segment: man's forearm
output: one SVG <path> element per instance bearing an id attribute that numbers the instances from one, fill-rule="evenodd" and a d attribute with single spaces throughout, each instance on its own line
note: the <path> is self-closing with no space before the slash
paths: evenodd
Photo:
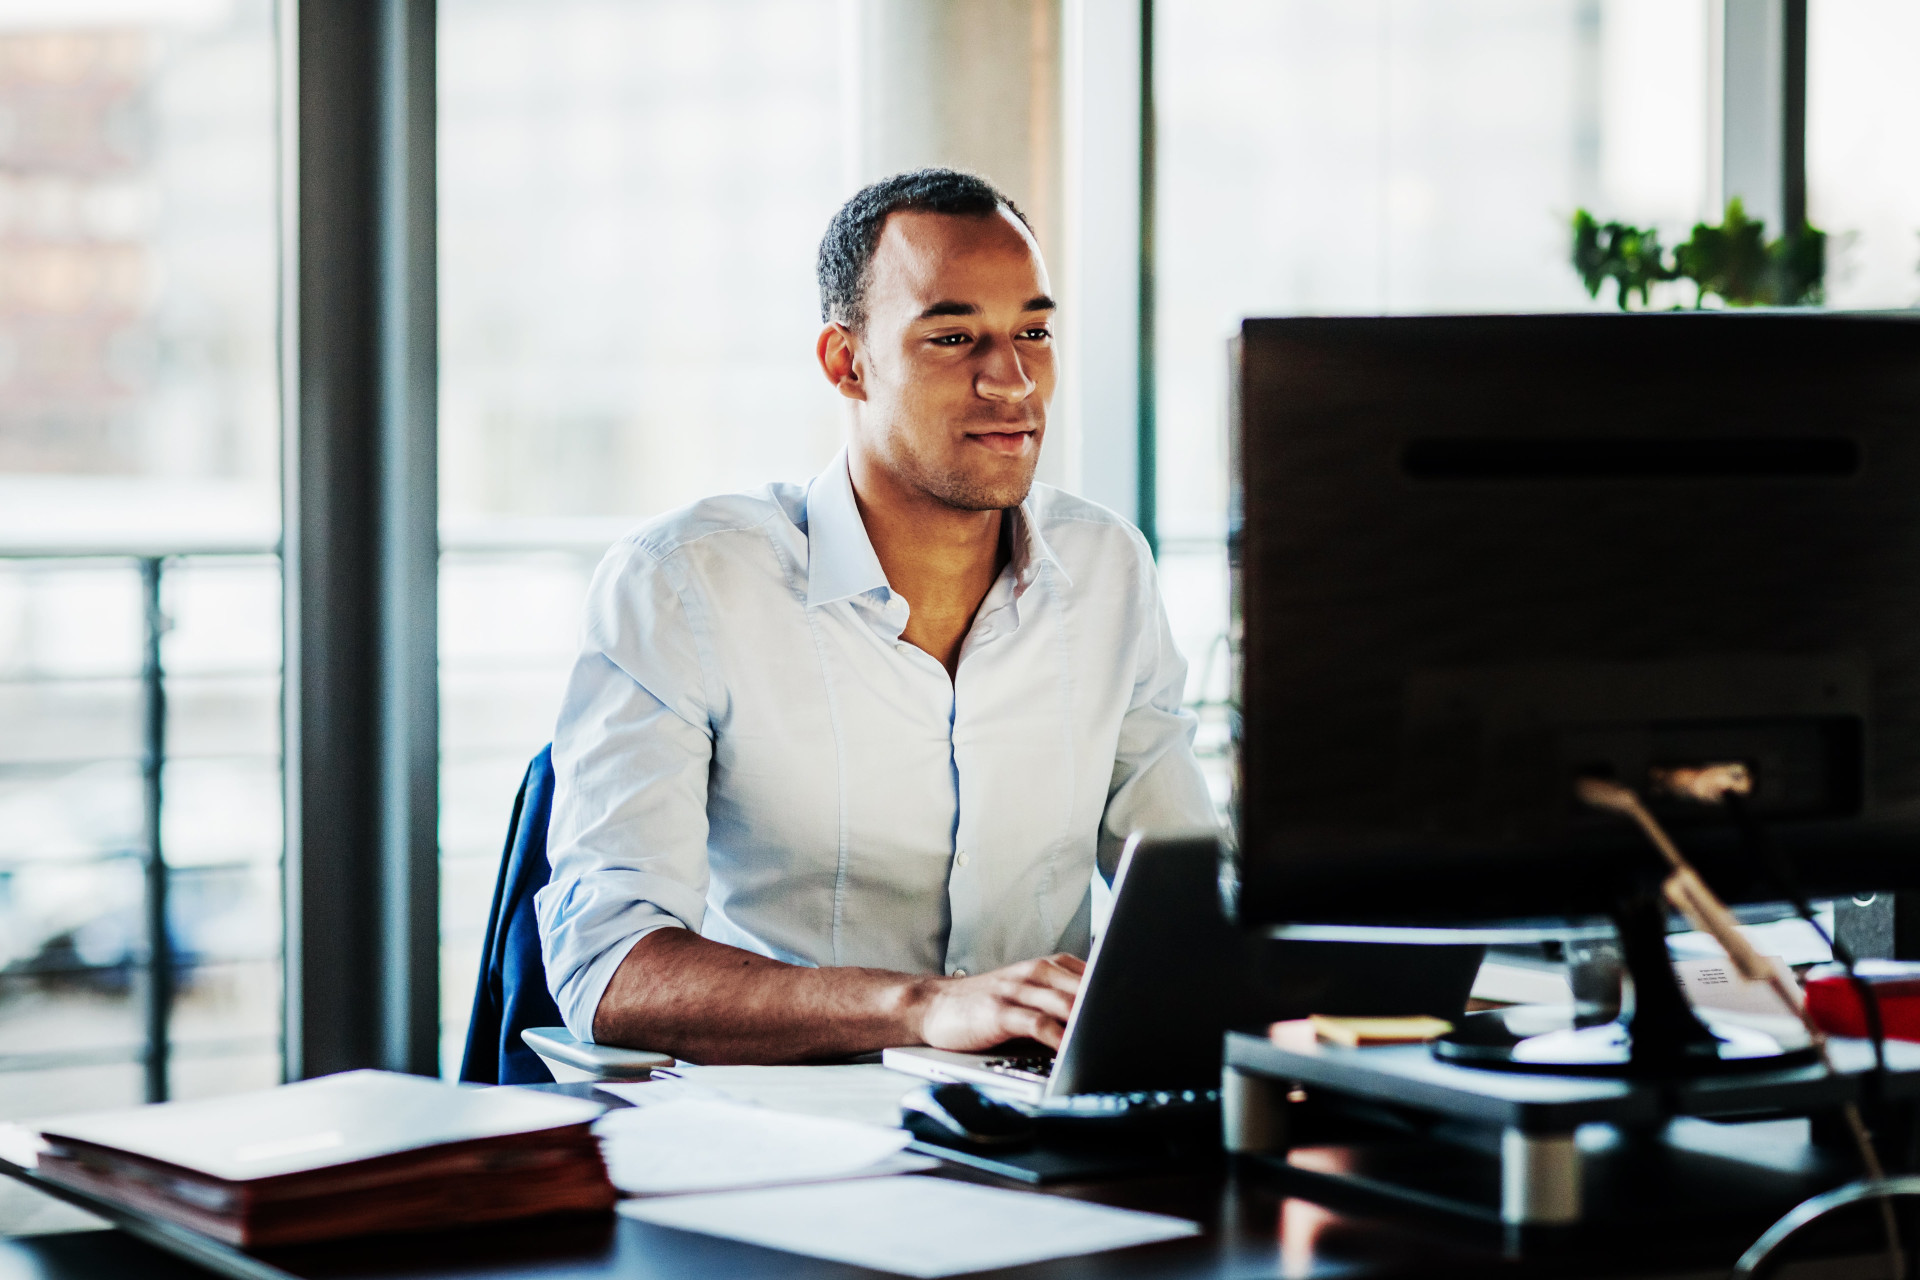
<path id="1" fill-rule="evenodd" d="M 867 1052 L 884 1047 L 921 1042 L 925 1008 L 937 979 L 865 968 L 813 968 L 791 965 L 713 941 L 678 927 L 652 931 L 635 943 L 609 983 L 594 1017 L 595 1041 L 647 1049 L 706 1064 L 794 1062 Z"/>

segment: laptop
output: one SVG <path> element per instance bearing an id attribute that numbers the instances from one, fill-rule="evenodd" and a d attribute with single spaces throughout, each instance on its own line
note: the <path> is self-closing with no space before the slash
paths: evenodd
<path id="1" fill-rule="evenodd" d="M 1314 1012 L 1352 1016 L 1425 1013 L 1451 1020 L 1461 1015 L 1485 950 L 1479 946 L 1300 942 L 1244 934 L 1227 919 L 1222 907 L 1220 842 L 1212 835 L 1153 839 L 1136 834 L 1127 841 L 1114 883 L 1115 903 L 1106 930 L 1095 944 L 1058 1053 L 1032 1041 L 983 1053 L 964 1053 L 925 1047 L 888 1048 L 881 1057 L 886 1067 L 934 1081 L 970 1083 L 996 1097 L 1030 1108 L 1080 1112 L 1100 1097 L 1191 1101 L 1213 1097 L 1220 1086 L 1224 1030 L 1234 1025 L 1261 1026 Z"/>
<path id="2" fill-rule="evenodd" d="M 1156 840 L 1135 834 L 1126 843 L 1114 883 L 1115 903 L 1106 930 L 1096 942 L 1057 1054 L 1036 1043 L 985 1053 L 963 1053 L 925 1047 L 889 1048 L 881 1056 L 886 1067 L 936 1081 L 969 1083 L 1005 1100 L 1036 1107 L 1077 1095 L 1212 1091 L 1219 1087 L 1223 1031 L 1229 1018 L 1237 935 L 1224 916 L 1220 898 L 1220 844 L 1214 835 Z"/>

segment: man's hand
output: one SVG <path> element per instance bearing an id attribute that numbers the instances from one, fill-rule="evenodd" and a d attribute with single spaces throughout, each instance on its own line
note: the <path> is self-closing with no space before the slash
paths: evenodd
<path id="1" fill-rule="evenodd" d="M 978 1051 L 1024 1035 L 1058 1048 L 1086 965 L 1069 954 L 1019 963 L 970 978 L 944 978 L 862 968 L 794 966 L 704 938 L 682 928 L 662 928 L 635 942 L 611 979 L 596 1011 L 593 1036 L 599 1043 L 645 1048 L 701 1063 L 768 1063 L 813 1061 L 920 1042 L 955 1050 Z"/>
<path id="2" fill-rule="evenodd" d="M 1011 965 L 975 976 L 931 980 L 921 1023 L 920 1038 L 932 1047 L 965 1052 L 983 1051 L 1011 1039 L 1026 1037 L 1058 1049 L 1086 967 L 1084 961 L 1065 953 Z"/>

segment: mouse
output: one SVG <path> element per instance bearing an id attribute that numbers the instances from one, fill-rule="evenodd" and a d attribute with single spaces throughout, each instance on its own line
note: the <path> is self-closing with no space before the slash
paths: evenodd
<path id="1" fill-rule="evenodd" d="M 922 1141 L 950 1147 L 1007 1149 L 1030 1144 L 1035 1129 L 1032 1117 L 1012 1106 L 995 1100 L 968 1083 L 943 1083 L 920 1086 L 904 1097 L 901 1103 L 902 1125 Z"/>

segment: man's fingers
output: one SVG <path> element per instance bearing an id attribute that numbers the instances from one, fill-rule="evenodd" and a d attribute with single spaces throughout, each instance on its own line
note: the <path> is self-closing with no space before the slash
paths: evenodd
<path id="1" fill-rule="evenodd" d="M 1075 961 L 1077 968 L 1069 968 L 1060 961 L 1073 957 L 1055 957 L 1033 962 L 1027 973 L 1026 981 L 1036 985 L 1043 985 L 1071 996 L 1077 993 L 1081 983 L 1084 966 Z"/>
<path id="2" fill-rule="evenodd" d="M 951 979 L 942 984 L 941 1014 L 926 1033 L 937 1047 L 974 1051 L 1014 1038 L 1026 1037 L 1058 1050 L 1080 986 L 1086 965 L 1075 956 L 1063 954 L 1012 964 L 987 974 Z"/>
<path id="3" fill-rule="evenodd" d="M 1075 998 L 1069 993 L 1050 987 L 1033 984 L 1025 984 L 1015 988 L 1010 998 L 1027 1007 L 1038 1010 L 1063 1022 L 1071 1013 Z"/>
<path id="4" fill-rule="evenodd" d="M 1004 1007 L 1001 1021 L 1010 1038 L 1023 1037 L 1034 1039 L 1056 1050 L 1061 1046 L 1064 1030 L 1063 1023 L 1031 1007 L 1014 1005 Z"/>

